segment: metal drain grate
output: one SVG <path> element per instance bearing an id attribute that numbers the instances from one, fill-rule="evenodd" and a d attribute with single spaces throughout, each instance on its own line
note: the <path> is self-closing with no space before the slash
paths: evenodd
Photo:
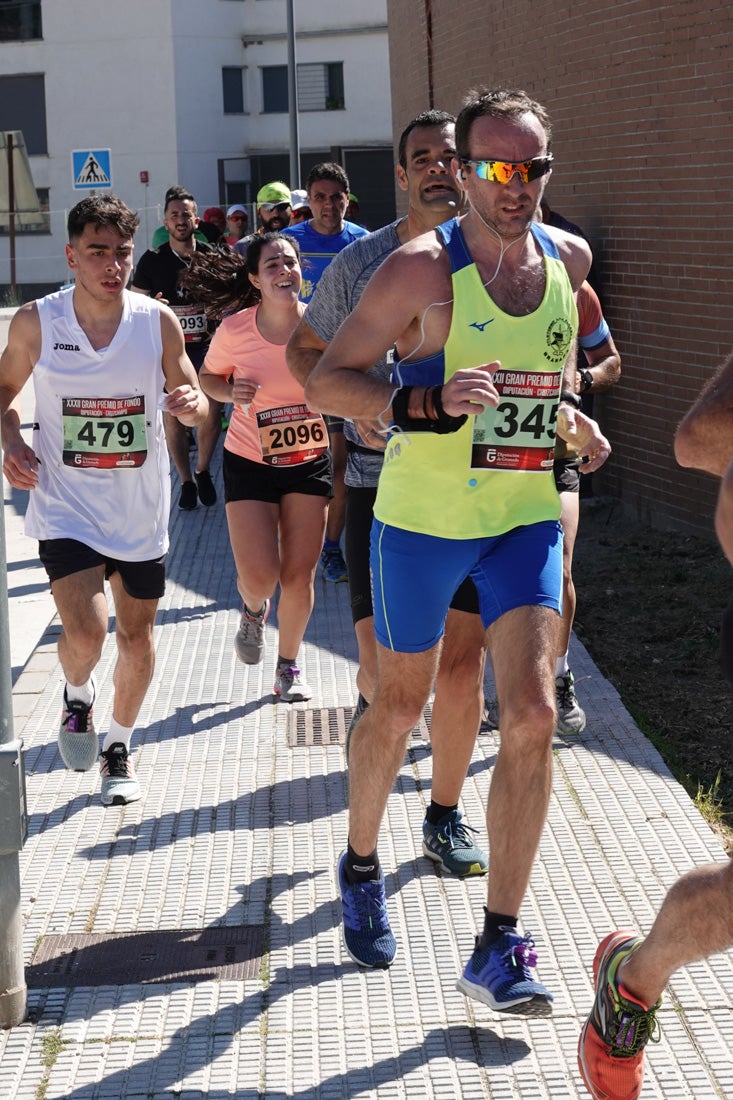
<path id="1" fill-rule="evenodd" d="M 316 746 L 345 745 L 347 732 L 354 712 L 354 707 L 335 707 L 308 710 L 294 709 L 288 714 L 287 743 L 289 748 L 296 748 Z M 411 737 L 413 741 L 429 741 L 429 724 L 431 713 L 431 707 L 428 703 L 419 724 L 412 732 Z"/>
<path id="2" fill-rule="evenodd" d="M 189 983 L 223 979 L 245 980 L 257 977 L 264 947 L 264 929 L 261 925 L 211 928 L 110 935 L 94 934 L 52 935 L 43 937 L 31 965 L 25 969 L 28 988 L 97 986 L 181 982 Z"/>

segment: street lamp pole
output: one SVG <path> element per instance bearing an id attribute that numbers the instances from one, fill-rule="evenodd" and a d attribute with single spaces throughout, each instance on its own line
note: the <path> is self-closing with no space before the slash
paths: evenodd
<path id="1" fill-rule="evenodd" d="M 15 739 L 13 729 L 11 667 L 9 631 L 5 532 L 4 517 L 0 514 L 0 1028 L 7 1029 L 21 1024 L 25 1019 L 27 1004 L 27 991 L 23 961 L 22 926 L 19 855 L 27 834 L 27 821 L 24 766 L 21 741 Z"/>
<path id="2" fill-rule="evenodd" d="M 289 137 L 289 177 L 291 189 L 298 189 L 300 185 L 300 148 L 298 114 L 296 49 L 293 5 L 295 0 L 287 0 L 286 6 L 287 12 L 288 70 Z"/>

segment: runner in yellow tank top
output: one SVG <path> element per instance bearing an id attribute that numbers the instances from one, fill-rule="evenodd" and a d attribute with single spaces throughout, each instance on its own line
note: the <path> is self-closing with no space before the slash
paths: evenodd
<path id="1" fill-rule="evenodd" d="M 395 527 L 456 539 L 496 535 L 521 525 L 560 517 L 560 507 L 552 476 L 557 405 L 563 366 L 577 331 L 577 310 L 569 277 L 553 239 L 536 222 L 529 227 L 545 267 L 545 291 L 536 309 L 520 317 L 500 309 L 492 300 L 468 251 L 458 220 L 452 220 L 435 230 L 445 247 L 451 265 L 452 299 L 450 329 L 443 349 L 427 359 L 410 356 L 395 361 L 394 384 L 411 385 L 441 384 L 461 369 L 496 361 L 502 365 L 492 375 L 500 400 L 497 407 L 490 406 L 480 415 L 470 417 L 459 430 L 441 435 L 423 431 L 410 436 L 409 446 L 395 432 L 388 445 L 375 508 L 377 518 Z"/>
<path id="2" fill-rule="evenodd" d="M 551 1012 L 552 994 L 532 976 L 536 960 L 532 938 L 517 931 L 518 917 L 543 828 L 551 786 L 551 745 L 555 722 L 555 652 L 560 621 L 562 536 L 550 462 L 555 430 L 580 453 L 587 473 L 599 468 L 611 452 L 606 438 L 573 404 L 576 313 L 571 299 L 588 272 L 591 251 L 583 240 L 555 229 L 535 230 L 532 225 L 551 168 L 547 111 L 521 91 L 471 92 L 457 121 L 455 172 L 470 211 L 448 227 L 448 235 L 425 234 L 393 253 L 373 276 L 358 305 L 321 358 L 305 389 L 309 404 L 321 411 L 393 425 L 372 533 L 371 558 L 380 674 L 375 699 L 355 730 L 350 749 L 349 844 L 339 866 L 347 951 L 361 965 L 389 967 L 397 948 L 388 921 L 377 843 L 382 816 L 411 731 L 428 697 L 435 675 L 445 610 L 457 582 L 470 573 L 476 585 L 494 669 L 501 714 L 501 742 L 487 809 L 490 857 L 486 922 L 459 983 L 460 990 L 500 1011 L 538 1015 Z M 392 385 L 366 373 L 393 343 L 399 359 Z"/>

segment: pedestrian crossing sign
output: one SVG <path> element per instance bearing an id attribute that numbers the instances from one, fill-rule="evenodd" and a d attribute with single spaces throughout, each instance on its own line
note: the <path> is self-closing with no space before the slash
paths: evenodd
<path id="1" fill-rule="evenodd" d="M 108 189 L 112 187 L 111 172 L 111 149 L 87 150 L 72 151 L 72 176 L 74 189 Z"/>

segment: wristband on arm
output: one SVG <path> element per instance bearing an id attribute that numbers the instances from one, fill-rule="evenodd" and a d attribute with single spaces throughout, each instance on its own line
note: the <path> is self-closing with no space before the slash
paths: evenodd
<path id="1" fill-rule="evenodd" d="M 559 399 L 559 403 L 567 403 L 573 406 L 576 410 L 580 410 L 582 403 L 579 395 L 576 394 L 569 391 L 562 391 Z"/>
<path id="2" fill-rule="evenodd" d="M 439 434 L 448 434 L 459 430 L 466 422 L 469 417 L 465 414 L 457 417 L 447 414 L 444 409 L 442 401 L 442 397 L 443 385 L 432 387 L 431 394 L 434 409 L 437 415 L 437 420 L 438 428 L 436 429 Z"/>
<path id="3" fill-rule="evenodd" d="M 435 418 L 424 417 L 420 418 L 410 417 L 408 413 L 409 399 L 414 386 L 405 386 L 397 389 L 392 402 L 392 419 L 395 425 L 406 432 L 431 432 L 435 434 L 447 434 L 457 431 L 468 420 L 467 416 L 453 417 L 446 413 L 443 406 L 441 397 L 443 386 L 435 386 L 426 391 L 423 401 L 423 411 L 428 413 L 428 405 L 432 403 L 432 408 L 436 415 Z"/>

